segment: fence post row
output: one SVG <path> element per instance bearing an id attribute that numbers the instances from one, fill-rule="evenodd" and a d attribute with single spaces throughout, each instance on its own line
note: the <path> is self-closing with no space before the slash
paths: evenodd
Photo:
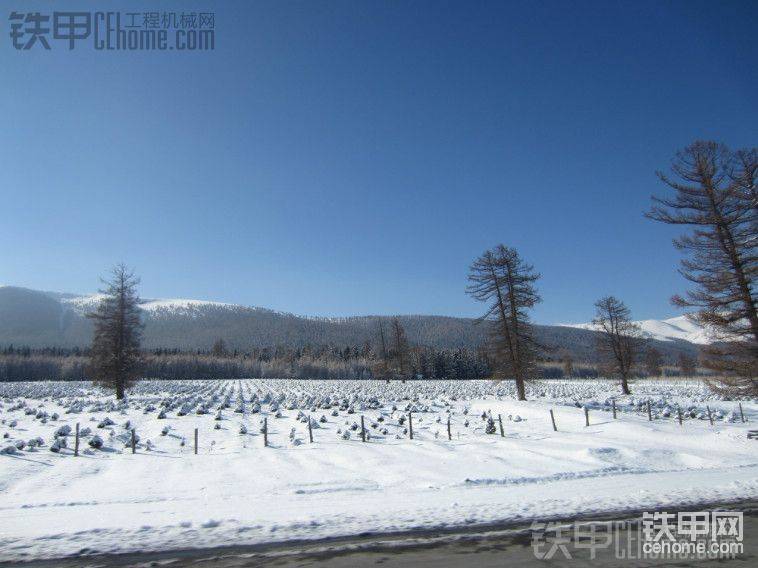
<path id="1" fill-rule="evenodd" d="M 617 412 L 615 398 L 612 398 L 612 405 L 613 419 L 617 419 Z"/>
<path id="2" fill-rule="evenodd" d="M 586 425 L 588 427 L 590 426 L 589 415 L 589 410 L 587 406 L 585 406 L 584 409 Z"/>
<path id="3" fill-rule="evenodd" d="M 413 439 L 413 432 L 412 417 L 412 413 L 410 412 L 408 413 L 409 421 L 409 433 L 410 439 Z"/>
<path id="4" fill-rule="evenodd" d="M 707 410 L 708 418 L 711 426 L 715 425 L 714 424 L 711 411 L 708 405 L 706 406 Z"/>
<path id="5" fill-rule="evenodd" d="M 194 454 L 197 455 L 198 453 L 198 428 L 194 428 Z"/>
<path id="6" fill-rule="evenodd" d="M 136 454 L 136 437 L 135 430 L 134 427 L 131 431 L 131 444 L 132 454 Z"/>
<path id="7" fill-rule="evenodd" d="M 650 400 L 648 400 L 647 403 L 647 408 L 648 420 L 651 421 L 652 421 L 652 416 L 651 411 Z"/>
<path id="8" fill-rule="evenodd" d="M 311 418 L 309 414 L 308 417 L 308 425 L 309 439 L 310 443 L 313 443 L 313 435 L 312 431 Z"/>
<path id="9" fill-rule="evenodd" d="M 452 439 L 451 432 L 451 421 L 450 416 L 448 416 L 447 425 L 447 432 L 449 441 L 453 440 Z"/>
<path id="10" fill-rule="evenodd" d="M 361 436 L 362 442 L 366 442 L 365 429 L 364 417 L 362 414 L 361 416 Z"/>
<path id="11" fill-rule="evenodd" d="M 263 431 L 264 441 L 264 447 L 268 447 L 268 436 L 267 421 L 267 417 L 264 417 Z"/>
<path id="12" fill-rule="evenodd" d="M 75 431 L 75 444 L 74 455 L 75 457 L 79 455 L 79 447 L 80 425 L 77 421 Z"/>
<path id="13" fill-rule="evenodd" d="M 502 418 L 501 414 L 498 414 L 498 418 L 499 424 L 500 433 L 501 437 L 504 437 L 504 431 L 503 427 Z"/>
<path id="14" fill-rule="evenodd" d="M 552 425 L 554 431 L 557 432 L 557 428 L 555 420 L 554 413 L 553 409 L 549 409 Z"/>

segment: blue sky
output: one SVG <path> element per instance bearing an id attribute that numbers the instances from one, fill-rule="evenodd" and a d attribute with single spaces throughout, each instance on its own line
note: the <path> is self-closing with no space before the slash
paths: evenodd
<path id="1" fill-rule="evenodd" d="M 469 263 L 485 249 L 501 242 L 514 247 L 544 275 L 539 285 L 544 301 L 533 313 L 537 322 L 587 321 L 596 298 L 611 293 L 625 300 L 637 318 L 674 316 L 668 297 L 686 286 L 676 271 L 679 255 L 669 243 L 677 231 L 642 218 L 651 194 L 663 190 L 653 171 L 666 167 L 675 150 L 698 138 L 714 138 L 735 147 L 755 145 L 758 128 L 758 49 L 755 41 L 758 7 L 754 2 L 210 2 L 129 2 L 129 10 L 214 11 L 216 20 L 215 52 L 108 52 L 81 45 L 71 52 L 59 41 L 49 50 L 14 51 L 7 33 L 9 11 L 102 10 L 103 2 L 21 1 L 3 3 L 0 45 L 2 130 L 0 149 L 0 283 L 60 291 L 92 292 L 110 265 L 124 260 L 142 276 L 142 296 L 214 299 L 316 315 L 421 313 L 476 316 L 482 308 L 464 294 Z"/>

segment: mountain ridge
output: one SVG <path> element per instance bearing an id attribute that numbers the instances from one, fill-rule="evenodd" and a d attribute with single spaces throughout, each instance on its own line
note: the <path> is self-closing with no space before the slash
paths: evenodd
<path id="1" fill-rule="evenodd" d="M 308 345 L 361 346 L 367 342 L 376 346 L 378 342 L 378 322 L 397 317 L 401 320 L 411 343 L 439 348 L 463 348 L 474 349 L 486 339 L 486 326 L 476 324 L 473 318 L 428 315 L 354 316 L 342 318 L 312 318 L 258 307 L 203 300 L 179 299 L 143 299 L 142 303 L 145 325 L 143 345 L 147 348 L 173 348 L 185 350 L 208 349 L 220 338 L 232 349 L 248 350 L 254 347 L 273 347 L 279 345 L 297 347 Z M 98 304 L 99 294 L 81 295 L 67 293 L 38 291 L 20 287 L 0 286 L 0 345 L 12 344 L 33 347 L 86 347 L 91 341 L 91 323 L 84 315 Z M 576 361 L 585 361 L 594 359 L 597 331 L 583 327 L 589 324 L 559 325 L 538 325 L 534 325 L 537 342 L 548 347 L 543 356 L 550 359 L 559 359 L 569 352 Z M 674 363 L 679 353 L 696 354 L 698 348 L 694 343 L 678 338 L 661 340 L 651 336 L 650 340 L 669 362 Z"/>

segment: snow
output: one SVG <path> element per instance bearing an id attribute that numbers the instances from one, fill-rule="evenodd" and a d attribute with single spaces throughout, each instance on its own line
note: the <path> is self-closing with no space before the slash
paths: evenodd
<path id="1" fill-rule="evenodd" d="M 190 310 L 194 308 L 198 308 L 210 306 L 221 307 L 236 307 L 235 305 L 221 302 L 186 299 L 162 299 L 160 300 L 145 300 L 139 305 L 144 311 L 153 312 L 160 310 Z"/>
<path id="2" fill-rule="evenodd" d="M 145 311 L 150 313 L 173 312 L 191 312 L 197 309 L 211 306 L 214 307 L 222 307 L 234 309 L 239 308 L 236 305 L 227 303 L 213 301 L 186 299 L 143 299 L 140 304 L 140 308 Z M 85 313 L 95 309 L 101 300 L 107 297 L 103 294 L 98 293 L 89 295 L 69 297 L 65 297 L 61 298 L 61 302 L 75 310 L 78 313 Z"/>
<path id="3" fill-rule="evenodd" d="M 100 302 L 107 297 L 105 294 L 98 293 L 84 296 L 67 297 L 63 297 L 60 299 L 61 303 L 70 307 L 79 313 L 85 313 L 94 310 Z"/>
<path id="4" fill-rule="evenodd" d="M 511 383 L 429 381 L 406 383 L 245 380 L 241 381 L 142 381 L 124 405 L 88 383 L 9 383 L 0 385 L 0 420 L 3 446 L 41 436 L 46 445 L 0 456 L 0 560 L 17 560 L 96 552 L 118 552 L 244 544 L 492 522 L 519 522 L 616 510 L 658 509 L 688 503 L 758 498 L 758 458 L 755 442 L 745 437 L 750 424 L 740 422 L 737 403 L 716 397 L 697 381 L 637 381 L 632 396 L 617 396 L 617 386 L 607 381 L 534 381 L 528 387 L 529 402 L 515 401 Z M 91 429 L 74 458 L 72 434 L 57 454 L 50 451 L 56 430 L 78 423 Z M 741 402 L 748 421 L 758 419 L 758 400 Z M 126 421 L 140 436 L 136 455 L 131 453 Z M 312 444 L 308 442 L 308 415 L 318 423 Z M 360 442 L 360 416 L 372 436 L 367 443 Z M 270 447 L 264 448 L 260 425 L 266 416 Z M 413 411 L 413 441 L 407 436 L 407 410 Z M 495 435 L 484 433 L 490 415 L 498 425 Z M 192 450 L 194 428 L 199 430 L 199 454 Z M 89 448 L 94 435 L 104 440 L 102 449 Z M 548 409 L 555 411 L 558 433 L 552 430 Z M 585 427 L 583 406 L 590 408 L 590 427 Z M 615 397 L 618 419 L 611 418 L 611 397 Z M 451 418 L 452 442 L 447 439 L 447 416 Z M 650 400 L 654 419 L 648 422 L 646 404 Z M 675 417 L 681 407 L 685 420 L 681 427 Z M 705 414 L 709 408 L 716 421 L 712 427 Z M 505 436 L 500 437 L 498 414 L 502 418 Z M 98 428 L 107 416 L 115 423 Z M 293 427 L 299 444 L 289 441 Z"/>
<path id="5" fill-rule="evenodd" d="M 718 339 L 716 335 L 711 331 L 689 320 L 688 316 L 679 316 L 659 321 L 654 319 L 635 321 L 645 337 L 662 341 L 682 340 L 697 344 L 708 344 Z M 557 324 L 561 326 L 592 330 L 599 330 L 598 326 L 591 323 L 580 323 L 578 324 Z"/>

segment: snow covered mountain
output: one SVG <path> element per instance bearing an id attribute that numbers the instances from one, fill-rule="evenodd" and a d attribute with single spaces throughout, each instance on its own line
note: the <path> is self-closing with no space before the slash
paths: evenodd
<path id="1" fill-rule="evenodd" d="M 244 308 L 238 305 L 212 301 L 185 299 L 142 299 L 140 305 L 141 309 L 153 315 L 184 314 L 189 314 L 200 311 L 206 307 L 219 307 L 231 310 L 246 309 L 260 309 L 258 308 Z M 53 297 L 57 295 L 62 305 L 69 307 L 82 316 L 95 309 L 104 296 L 103 294 L 79 295 L 50 293 Z"/>
<path id="2" fill-rule="evenodd" d="M 691 321 L 685 316 L 678 316 L 672 318 L 661 320 L 652 319 L 636 321 L 635 323 L 641 328 L 643 336 L 661 341 L 667 341 L 682 340 L 697 344 L 709 344 L 716 340 L 715 336 L 705 328 Z M 590 330 L 597 330 L 597 327 L 591 323 L 582 323 L 578 324 L 559 324 L 566 327 L 571 327 Z"/>
<path id="3" fill-rule="evenodd" d="M 338 318 L 322 318 L 304 317 L 259 307 L 250 307 L 219 302 L 185 299 L 144 299 L 141 304 L 145 326 L 142 344 L 147 348 L 209 349 L 217 339 L 223 339 L 230 348 L 243 350 L 258 347 L 321 345 L 338 346 L 363 346 L 366 342 L 377 344 L 377 316 L 361 316 Z M 95 308 L 101 296 L 97 294 L 84 295 L 37 291 L 18 287 L 0 287 L 0 346 L 11 344 L 32 347 L 83 347 L 89 345 L 92 335 L 92 322 L 84 316 Z M 410 341 L 415 344 L 448 349 L 463 348 L 474 349 L 486 339 L 487 329 L 470 318 L 427 315 L 400 315 L 400 320 Z M 592 361 L 596 354 L 596 331 L 586 324 L 574 326 L 535 325 L 535 334 L 539 344 L 547 346 L 546 356 L 553 357 L 560 353 L 570 352 L 576 361 Z M 675 318 L 664 322 L 646 322 L 646 329 L 667 361 L 674 362 L 680 353 L 697 354 L 696 342 L 705 342 L 686 320 Z"/>

